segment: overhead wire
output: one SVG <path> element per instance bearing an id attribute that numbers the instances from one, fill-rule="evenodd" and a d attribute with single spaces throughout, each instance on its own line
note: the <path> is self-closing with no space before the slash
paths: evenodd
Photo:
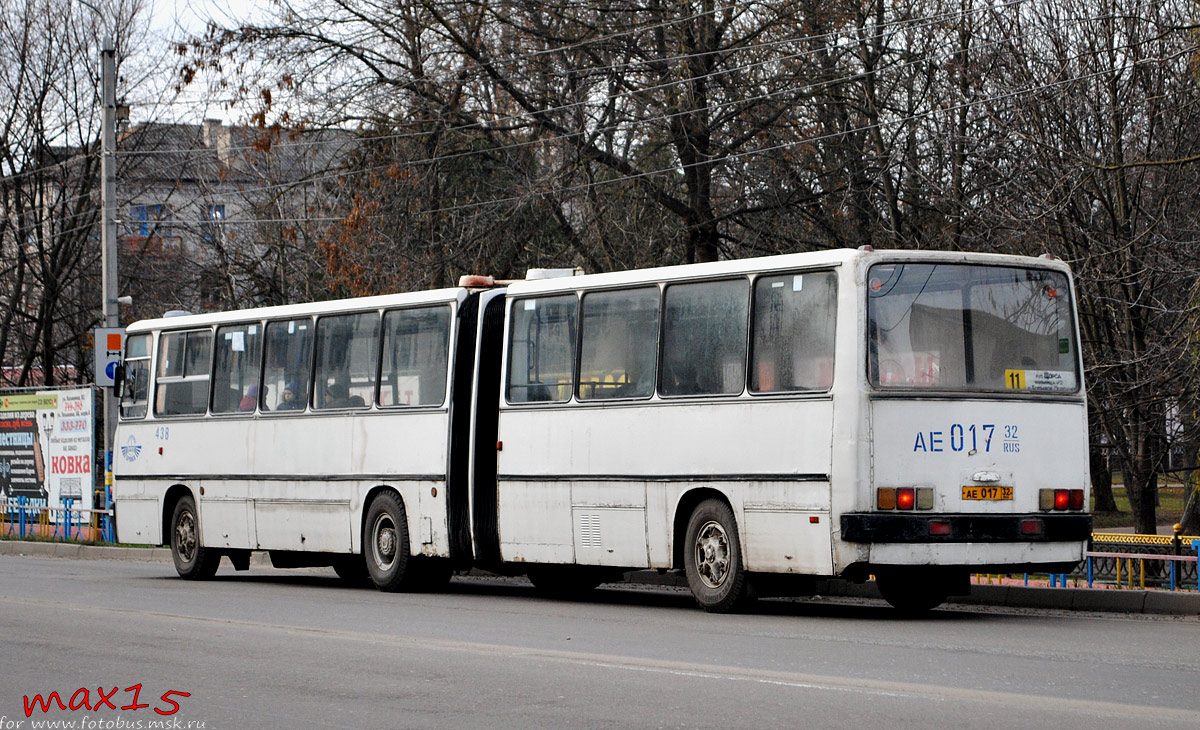
<path id="1" fill-rule="evenodd" d="M 622 121 L 608 127 L 601 127 L 559 135 L 493 147 L 482 150 L 472 150 L 433 157 L 423 160 L 407 160 L 404 164 L 409 166 L 434 163 L 472 155 L 497 153 L 571 138 L 586 134 L 593 134 L 620 130 L 624 125 L 633 123 L 640 124 L 668 121 L 691 110 L 679 113 Z M 877 125 L 867 125 L 862 127 L 819 136 L 792 140 L 775 146 L 744 151 L 706 160 L 695 164 L 711 165 L 758 155 L 866 130 Z M 307 186 L 324 181 L 371 173 L 389 169 L 392 163 L 375 167 L 350 171 L 337 171 L 317 177 L 263 186 L 239 189 L 237 193 L 243 195 L 277 190 L 282 191 L 300 186 Z M 779 89 L 753 97 L 746 97 L 706 107 L 706 112 L 802 91 L 811 91 L 818 86 L 825 86 L 852 81 L 863 76 L 865 72 L 855 72 L 814 84 Z M 496 204 L 528 199 L 527 195 L 481 201 L 423 212 L 427 214 L 440 213 L 492 204 Z M 609 184 L 688 169 L 689 165 L 675 165 L 657 170 L 612 178 L 599 182 Z M 886 125 L 898 125 L 950 109 L 931 109 L 926 112 L 887 120 Z M 302 219 L 265 219 L 257 218 L 248 220 L 229 219 L 219 222 L 223 224 L 239 224 L 259 222 L 295 222 Z M 149 154 L 211 154 L 211 150 L 184 149 L 148 151 Z M 1028 89 L 1010 94 L 979 98 L 969 103 L 973 105 L 1010 97 L 1016 94 L 1032 93 L 1038 89 Z M 923 57 L 888 67 L 887 71 L 915 64 L 927 63 L 940 56 Z M 732 69 L 727 69 L 722 73 L 731 73 L 735 70 L 749 68 L 766 63 L 777 63 L 787 59 L 768 59 Z M 1101 75 L 1106 72 L 1098 72 L 1087 76 L 1066 79 L 1044 86 L 1051 88 L 1067 83 Z M 583 104 L 597 103 L 593 100 L 568 104 L 543 111 L 547 112 L 566 109 Z M 927 23 L 962 14 L 961 12 L 920 19 Z M 642 88 L 608 97 L 610 99 L 629 94 L 645 93 L 653 89 Z M 986 45 L 1005 43 L 1024 36 L 1003 37 Z M 388 135 L 371 138 L 371 141 L 399 138 L 408 135 Z M 563 192 L 590 188 L 592 184 L 558 189 Z M 1102 16 L 1075 17 L 1076 22 L 1099 20 Z M 917 24 L 915 19 L 905 19 L 888 25 Z M 319 143 L 309 142 L 296 142 L 296 146 L 312 147 Z M 1021 4 L 1029 0 L 1013 0 L 1002 7 Z M 478 128 L 480 122 L 462 126 L 458 129 Z M 527 113 L 509 117 L 514 120 L 529 117 Z M 952 49 L 940 55 L 952 55 L 958 53 L 959 49 Z M 881 26 L 875 26 L 869 35 L 876 36 Z M 829 37 L 833 34 L 823 34 L 819 36 L 808 36 L 809 39 Z M 309 219 L 311 223 L 317 221 L 341 220 L 335 219 Z M 980 10 L 994 10 L 995 6 L 988 6 Z M 661 88 L 675 85 L 671 83 L 654 88 Z M 960 110 L 965 105 L 959 105 L 951 108 Z M 791 57 L 799 57 L 804 54 L 796 54 Z M 798 38 L 789 41 L 798 43 Z"/>
<path id="2" fill-rule="evenodd" d="M 869 27 L 871 31 L 868 36 L 879 36 L 883 30 L 897 28 L 909 29 L 938 24 L 950 18 L 1002 10 L 1030 2 L 1030 0 L 1007 0 L 997 5 L 918 18 L 898 20 Z M 620 99 L 678 86 L 677 80 L 620 92 L 589 100 L 571 102 L 536 110 L 537 115 L 566 111 L 581 106 L 598 106 Z M 822 47 L 716 70 L 705 75 L 705 79 L 712 79 L 768 65 L 806 58 L 818 53 L 829 52 L 830 48 Z M 814 35 L 794 37 L 725 49 L 723 55 L 754 51 L 777 45 L 803 43 L 827 40 L 850 35 L 844 31 L 833 31 Z M 443 133 L 493 128 L 508 123 L 528 119 L 533 112 L 524 112 L 443 128 Z M 651 63 L 671 63 L 689 60 L 713 54 L 705 51 L 651 59 L 645 62 L 589 67 L 586 71 L 592 75 L 622 68 Z M 395 139 L 420 138 L 428 132 L 399 132 L 390 134 L 371 136 L 372 141 L 386 141 Z M 125 154 L 138 155 L 170 154 L 178 150 L 160 150 L 130 151 Z M 253 144 L 227 147 L 228 152 L 250 151 L 257 149 Z M 523 61 L 540 53 L 558 52 L 553 49 L 523 54 L 518 60 Z M 305 146 L 304 142 L 294 142 L 292 146 Z M 849 50 L 849 47 L 838 47 L 832 50 Z M 272 146 L 287 147 L 289 142 Z M 850 42 L 857 43 L 862 39 L 855 38 Z M 867 25 L 857 30 L 867 30 Z M 615 36 L 634 32 L 628 31 Z"/>
<path id="3" fill-rule="evenodd" d="M 595 184 L 609 184 L 667 173 L 675 173 L 693 166 L 716 164 L 844 136 L 868 130 L 877 125 L 869 124 L 823 135 L 800 138 L 768 147 L 734 153 L 688 165 L 677 165 L 631 175 L 625 175 L 585 185 L 558 189 L 565 192 L 588 188 Z M 1095 73 L 1068 77 L 1055 82 L 1001 94 L 980 97 L 949 107 L 937 108 L 883 121 L 883 126 L 894 126 L 948 112 L 1028 94 L 1102 76 L 1110 72 L 1104 69 Z M 470 151 L 417 160 L 407 160 L 402 164 L 409 166 L 433 163 L 470 155 L 492 153 L 544 143 L 578 135 L 573 133 L 476 151 Z M 391 168 L 395 163 L 348 172 L 337 171 L 312 179 L 311 183 L 378 172 Z M 528 196 L 514 196 L 427 211 L 426 214 L 441 213 L 469 207 L 527 199 Z M 238 193 L 249 194 L 277 189 L 279 185 L 270 185 L 257 188 L 244 188 Z M 820 83 L 826 85 L 846 82 L 860 77 L 862 72 Z M 908 63 L 923 63 L 929 61 L 929 56 Z M 813 84 L 805 87 L 795 87 L 791 90 L 811 90 Z M 995 42 L 1000 43 L 1011 41 L 1015 37 L 1006 37 Z M 749 97 L 730 104 L 754 100 Z M 668 120 L 672 115 L 666 115 L 656 120 Z M 241 222 L 230 218 L 227 223 Z M 723 105 L 715 105 L 709 108 L 719 108 Z M 952 55 L 956 50 L 945 52 Z"/>

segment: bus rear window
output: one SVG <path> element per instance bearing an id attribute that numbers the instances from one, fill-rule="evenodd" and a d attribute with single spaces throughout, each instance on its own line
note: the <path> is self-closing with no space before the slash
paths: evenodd
<path id="1" fill-rule="evenodd" d="M 1074 392 L 1078 389 L 1077 352 L 1067 277 L 1061 273 L 1048 270 L 972 265 L 878 264 L 868 272 L 869 376 L 872 384 L 879 387 L 982 391 Z"/>

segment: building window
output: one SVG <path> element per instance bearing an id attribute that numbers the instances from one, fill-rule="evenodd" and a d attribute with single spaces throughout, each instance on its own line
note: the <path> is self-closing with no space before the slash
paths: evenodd
<path id="1" fill-rule="evenodd" d="M 141 236 L 164 235 L 165 231 L 158 230 L 160 223 L 169 219 L 169 211 L 164 204 L 134 205 L 129 209 L 130 227 L 131 234 Z"/>

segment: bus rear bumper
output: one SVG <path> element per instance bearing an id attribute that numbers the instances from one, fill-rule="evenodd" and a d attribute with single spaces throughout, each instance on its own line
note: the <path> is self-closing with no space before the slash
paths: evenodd
<path id="1" fill-rule="evenodd" d="M 1044 513 L 1005 515 L 957 514 L 911 514 L 849 513 L 841 515 L 841 539 L 848 542 L 863 543 L 953 544 L 958 543 L 1051 543 L 1062 542 L 1083 543 L 1091 537 L 1092 517 L 1088 514 L 1048 514 Z"/>
<path id="2" fill-rule="evenodd" d="M 879 543 L 870 545 L 868 563 L 874 566 L 966 566 L 977 572 L 1068 572 L 1084 558 L 1086 542 L 1060 542 L 1056 543 L 963 543 L 943 544 Z"/>
<path id="3" fill-rule="evenodd" d="M 1084 559 L 1091 532 L 1092 518 L 1087 514 L 951 515 L 909 515 L 852 513 L 841 516 L 842 541 L 860 544 L 856 559 L 865 570 L 885 566 L 959 566 L 979 572 L 1067 572 Z M 1040 532 L 1032 534 L 1023 533 L 1022 524 L 1030 520 L 1040 520 Z M 930 522 L 942 522 L 941 535 L 931 535 Z"/>

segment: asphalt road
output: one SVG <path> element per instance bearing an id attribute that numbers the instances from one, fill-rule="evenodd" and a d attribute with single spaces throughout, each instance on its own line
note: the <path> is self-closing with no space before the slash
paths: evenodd
<path id="1" fill-rule="evenodd" d="M 902 620 L 883 604 L 869 601 L 763 601 L 753 615 L 717 616 L 702 613 L 680 590 L 640 587 L 601 590 L 588 602 L 541 599 L 518 580 L 456 579 L 444 593 L 392 596 L 343 586 L 329 570 L 283 571 L 258 567 L 245 574 L 223 568 L 214 582 L 179 581 L 168 564 L 0 556 L 0 730 L 24 729 L 47 717 L 75 721 L 77 727 L 334 728 L 957 728 L 1194 728 L 1200 725 L 1200 619 L 965 607 L 937 610 L 925 619 Z M 53 691 L 80 709 L 25 715 L 26 698 Z M 102 693 L 117 709 L 95 707 Z M 136 710 L 130 687 L 141 684 Z"/>

